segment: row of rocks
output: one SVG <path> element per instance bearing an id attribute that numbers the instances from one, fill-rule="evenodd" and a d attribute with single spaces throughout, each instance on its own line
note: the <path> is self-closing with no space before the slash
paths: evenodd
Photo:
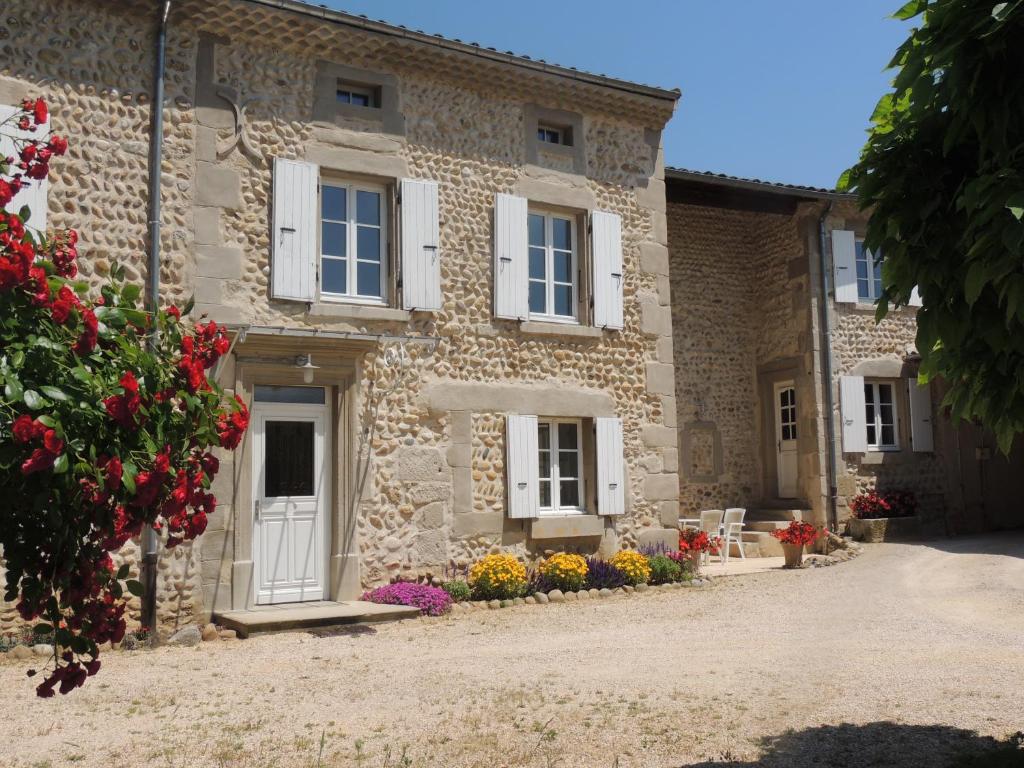
<path id="1" fill-rule="evenodd" d="M 557 589 L 546 592 L 537 592 L 530 596 L 504 600 L 476 601 L 457 602 L 452 605 L 452 612 L 468 612 L 476 610 L 496 609 L 524 605 L 544 605 L 595 599 L 609 598 L 618 595 L 630 595 L 651 590 L 667 590 L 686 587 L 693 588 L 702 588 L 711 586 L 711 579 L 706 577 L 684 582 L 655 585 L 642 584 L 635 586 L 624 586 L 613 590 L 608 588 L 564 592 Z"/>
<path id="2" fill-rule="evenodd" d="M 189 625 L 177 631 L 168 638 L 167 645 L 189 647 L 197 645 L 201 642 L 207 642 L 221 640 L 233 640 L 237 638 L 236 630 L 229 629 L 222 629 L 211 623 L 207 623 L 201 628 L 196 625 Z"/>

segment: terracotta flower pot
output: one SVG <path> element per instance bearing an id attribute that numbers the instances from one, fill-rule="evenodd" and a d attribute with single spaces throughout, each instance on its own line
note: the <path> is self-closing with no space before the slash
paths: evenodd
<path id="1" fill-rule="evenodd" d="M 801 567 L 803 555 L 804 545 L 781 542 L 782 547 L 785 559 L 784 568 L 796 568 Z"/>
<path id="2" fill-rule="evenodd" d="M 699 569 L 701 564 L 702 554 L 700 551 L 690 551 L 688 554 L 694 570 L 695 572 Z"/>

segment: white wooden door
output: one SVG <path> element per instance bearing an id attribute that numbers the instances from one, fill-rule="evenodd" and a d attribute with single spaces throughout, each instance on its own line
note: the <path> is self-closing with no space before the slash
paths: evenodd
<path id="1" fill-rule="evenodd" d="M 327 540 L 326 510 L 329 491 L 329 444 L 326 438 L 327 409 L 325 405 L 256 402 L 254 415 L 255 431 L 253 468 L 255 597 L 257 604 L 322 600 L 325 595 Z"/>
<path id="2" fill-rule="evenodd" d="M 795 386 L 792 381 L 776 383 L 774 389 L 774 404 L 776 433 L 778 494 L 779 498 L 793 498 L 797 496 L 798 467 L 797 438 L 797 417 Z"/>

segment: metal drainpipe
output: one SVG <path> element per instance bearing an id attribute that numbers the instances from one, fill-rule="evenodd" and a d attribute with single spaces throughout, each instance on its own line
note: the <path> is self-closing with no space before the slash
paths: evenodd
<path id="1" fill-rule="evenodd" d="M 146 297 L 146 310 L 155 314 L 159 307 L 160 268 L 161 168 L 162 164 L 164 81 L 167 24 L 171 0 L 158 0 L 159 15 L 153 76 L 154 92 L 151 104 L 151 126 L 149 168 L 149 192 L 148 215 L 149 253 Z M 141 609 L 141 623 L 153 638 L 156 627 L 156 592 L 158 561 L 158 538 L 154 528 L 148 524 L 143 530 L 142 541 L 142 582 L 144 588 Z M 157 344 L 159 329 L 154 321 L 147 342 L 152 349 Z"/>
<path id="2" fill-rule="evenodd" d="M 829 487 L 827 518 L 830 529 L 835 533 L 838 526 L 837 511 L 837 460 L 835 446 L 834 411 L 831 333 L 831 320 L 828 301 L 829 284 L 826 254 L 826 241 L 825 228 L 826 220 L 833 206 L 833 201 L 829 200 L 819 219 L 819 241 L 821 276 L 821 321 L 823 345 L 823 355 L 824 389 L 826 416 L 825 421 L 827 445 L 828 475 L 827 479 Z"/>

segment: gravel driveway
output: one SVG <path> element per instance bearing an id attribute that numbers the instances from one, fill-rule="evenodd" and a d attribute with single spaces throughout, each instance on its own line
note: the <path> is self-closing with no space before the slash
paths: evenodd
<path id="1" fill-rule="evenodd" d="M 389 766 L 566 766 L 689 766 L 712 762 L 731 766 L 858 765 L 942 766 L 958 751 L 983 747 L 1024 727 L 1024 535 L 1006 534 L 927 545 L 868 545 L 860 558 L 836 567 L 722 579 L 711 589 L 662 592 L 553 606 L 525 606 L 325 635 L 286 634 L 175 649 L 106 654 L 102 674 L 72 696 L 37 701 L 20 665 L 0 665 L 0 699 L 4 721 L 0 765 L 21 767 L 255 766 Z"/>

